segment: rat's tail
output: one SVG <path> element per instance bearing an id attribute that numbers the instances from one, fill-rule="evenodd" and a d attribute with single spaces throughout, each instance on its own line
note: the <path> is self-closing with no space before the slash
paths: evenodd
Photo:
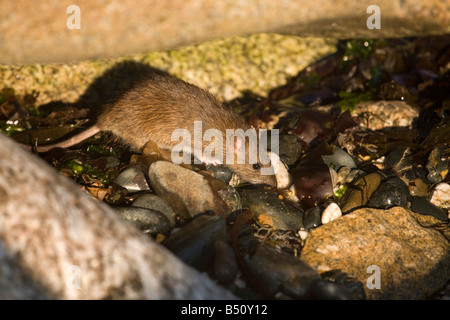
<path id="1" fill-rule="evenodd" d="M 43 153 L 48 151 L 54 148 L 68 148 L 77 144 L 83 141 L 101 131 L 97 125 L 93 125 L 72 137 L 57 143 L 46 145 L 38 146 L 34 147 L 29 145 L 22 145 L 30 151 L 35 150 L 39 153 Z"/>

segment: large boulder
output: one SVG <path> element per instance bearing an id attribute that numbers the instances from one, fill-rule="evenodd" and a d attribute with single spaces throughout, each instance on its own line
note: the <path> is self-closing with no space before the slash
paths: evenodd
<path id="1" fill-rule="evenodd" d="M 346 273 L 350 276 L 363 283 L 368 299 L 422 299 L 443 287 L 450 277 L 450 233 L 441 222 L 429 216 L 424 216 L 400 207 L 394 207 L 388 210 L 383 210 L 367 208 L 360 209 L 312 230 L 309 235 L 301 254 L 301 259 L 309 264 L 320 273 L 336 269 Z"/>
<path id="2" fill-rule="evenodd" d="M 2 48 L 0 63 L 8 64 L 19 63 L 24 64 L 35 63 L 66 62 L 98 58 L 111 58 L 135 53 L 169 49 L 179 46 L 235 35 L 243 35 L 262 32 L 275 32 L 305 36 L 348 38 L 363 37 L 370 38 L 441 34 L 450 32 L 450 12 L 446 1 L 434 0 L 380 0 L 376 3 L 380 10 L 380 29 L 368 29 L 367 22 L 371 25 L 373 11 L 367 8 L 373 3 L 362 1 L 339 1 L 327 0 L 318 2 L 303 0 L 274 1 L 270 0 L 233 1 L 197 0 L 174 1 L 146 0 L 140 1 L 138 6 L 134 0 L 115 1 L 107 0 L 92 1 L 80 0 L 75 3 L 79 9 L 71 7 L 74 3 L 70 1 L 49 0 L 45 1 L 18 0 L 14 1 L 0 0 L 0 44 Z"/>

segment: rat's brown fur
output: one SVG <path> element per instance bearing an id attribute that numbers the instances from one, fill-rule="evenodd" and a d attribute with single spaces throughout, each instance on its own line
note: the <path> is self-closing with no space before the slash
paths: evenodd
<path id="1" fill-rule="evenodd" d="M 226 140 L 226 129 L 241 129 L 245 131 L 250 128 L 243 118 L 234 112 L 222 106 L 212 94 L 193 85 L 166 74 L 155 73 L 150 77 L 142 81 L 136 85 L 113 104 L 108 107 L 99 117 L 97 123 L 98 129 L 111 132 L 122 139 L 136 149 L 141 150 L 147 142 L 154 141 L 159 147 L 171 150 L 180 141 L 171 141 L 172 132 L 177 129 L 187 129 L 194 138 L 194 121 L 202 121 L 202 134 L 209 129 L 218 129 Z M 259 170 L 254 168 L 253 164 L 249 164 L 247 159 L 245 164 L 231 164 L 227 166 L 234 171 L 245 181 L 253 183 L 262 183 L 275 186 L 275 177 L 271 175 L 261 175 Z M 204 149 L 211 141 L 203 141 Z M 248 143 L 245 143 L 246 151 L 248 156 Z M 224 157 L 227 152 L 224 145 Z M 91 128 L 92 133 L 97 130 Z"/>

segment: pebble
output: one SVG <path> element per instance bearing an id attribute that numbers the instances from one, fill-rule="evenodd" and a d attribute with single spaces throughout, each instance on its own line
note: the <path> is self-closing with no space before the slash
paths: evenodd
<path id="1" fill-rule="evenodd" d="M 229 244 L 221 240 L 214 241 L 215 254 L 214 267 L 214 273 L 215 277 L 219 282 L 224 283 L 230 283 L 235 279 L 238 272 L 238 267 L 233 250 Z"/>
<path id="2" fill-rule="evenodd" d="M 430 201 L 433 204 L 439 207 L 449 210 L 450 208 L 450 185 L 447 183 L 439 183 L 433 189 Z"/>
<path id="3" fill-rule="evenodd" d="M 425 215 L 430 215 L 439 220 L 443 221 L 447 221 L 448 219 L 447 212 L 431 203 L 426 197 L 418 197 L 416 196 L 412 198 L 411 205 L 411 210 L 417 213 L 419 213 Z"/>
<path id="4" fill-rule="evenodd" d="M 358 103 L 352 114 L 352 115 L 361 119 L 360 124 L 363 127 L 367 127 L 373 130 L 379 130 L 388 127 L 408 127 L 412 125 L 414 121 L 419 116 L 419 112 L 418 108 L 413 106 L 405 101 L 399 101 L 395 99 L 398 97 L 387 97 L 387 100 L 372 101 L 362 102 Z M 392 92 L 398 93 L 400 89 L 396 88 Z"/>
<path id="5" fill-rule="evenodd" d="M 371 173 L 369 174 L 357 179 L 354 183 L 349 186 L 342 200 L 341 209 L 344 213 L 366 204 L 372 195 L 379 186 L 381 181 L 381 176 L 377 173 Z"/>
<path id="6" fill-rule="evenodd" d="M 394 169 L 398 172 L 402 172 L 411 168 L 413 163 L 411 155 L 413 154 L 411 148 L 405 147 L 397 147 L 392 150 L 386 155 L 385 160 L 385 169 L 389 170 Z"/>
<path id="7" fill-rule="evenodd" d="M 351 169 L 347 167 L 342 167 L 337 171 L 336 180 L 337 181 L 333 182 L 333 186 L 334 188 L 337 186 L 345 184 L 347 181 L 347 177 L 350 175 Z"/>
<path id="8" fill-rule="evenodd" d="M 129 191 L 134 192 L 146 190 L 150 190 L 149 184 L 146 175 L 143 173 L 148 170 L 145 166 L 141 165 L 134 165 L 129 167 L 124 170 L 118 175 L 114 181 L 117 184 L 121 186 Z"/>
<path id="9" fill-rule="evenodd" d="M 303 218 L 303 222 L 304 228 L 308 230 L 314 228 L 315 228 L 321 224 L 321 210 L 319 207 L 313 206 L 315 207 L 311 207 L 306 210 Z"/>
<path id="10" fill-rule="evenodd" d="M 299 237 L 303 240 L 307 240 L 306 239 L 308 236 L 309 232 L 305 230 L 299 230 L 298 233 Z"/>
<path id="11" fill-rule="evenodd" d="M 216 214 L 225 216 L 227 213 L 227 207 L 223 200 L 214 192 L 209 183 L 207 178 L 200 174 L 193 171 L 174 164 L 170 162 L 162 161 L 157 161 L 150 166 L 149 173 L 150 182 L 155 191 L 155 193 L 168 202 L 175 212 L 185 219 L 189 219 L 199 214 L 212 211 Z"/>
<path id="12" fill-rule="evenodd" d="M 383 209 L 387 209 L 396 206 L 406 207 L 410 196 L 408 186 L 404 182 L 404 181 L 397 177 L 389 177 L 381 182 L 380 186 L 377 189 L 373 194 L 370 199 L 368 206 L 375 208 Z"/>
<path id="13" fill-rule="evenodd" d="M 234 172 L 228 168 L 224 166 L 216 165 L 217 166 L 211 165 L 207 165 L 206 168 L 207 171 L 212 173 L 213 177 L 222 181 L 227 184 L 229 184 L 231 180 L 232 181 Z"/>
<path id="14" fill-rule="evenodd" d="M 116 207 L 114 209 L 117 215 L 118 215 L 125 220 L 131 223 L 140 230 L 146 233 L 154 234 L 159 233 L 164 233 L 168 231 L 171 227 L 169 220 L 164 214 L 158 211 L 143 208 L 133 207 Z"/>
<path id="15" fill-rule="evenodd" d="M 146 193 L 138 196 L 134 201 L 132 205 L 133 207 L 137 207 L 155 210 L 160 212 L 164 214 L 169 220 L 172 226 L 175 224 L 175 213 L 169 204 L 163 199 L 155 194 Z"/>
<path id="16" fill-rule="evenodd" d="M 247 247 L 245 251 L 249 254 L 243 254 L 242 257 L 253 278 L 253 283 L 256 283 L 260 289 L 264 291 L 265 296 L 269 298 L 273 298 L 281 294 L 290 298 L 300 299 L 304 299 L 308 297 L 310 284 L 315 280 L 320 278 L 317 272 L 306 263 L 292 255 L 281 251 L 257 240 L 247 240 L 244 241 Z M 240 253 L 244 250 L 240 243 Z"/>
<path id="17" fill-rule="evenodd" d="M 290 187 L 293 183 L 293 178 L 291 174 L 289 172 L 287 167 L 276 153 L 272 152 L 269 152 L 269 156 L 271 160 L 271 164 L 275 167 L 275 174 L 277 185 L 277 189 L 280 190 L 284 190 Z"/>
<path id="18" fill-rule="evenodd" d="M 355 161 L 354 161 L 353 157 L 346 152 L 342 149 L 338 147 L 332 145 L 331 147 L 332 151 L 332 155 L 324 155 L 322 156 L 324 163 L 336 171 L 337 171 L 342 167 L 346 167 L 351 169 L 355 169 L 356 167 Z"/>
<path id="19" fill-rule="evenodd" d="M 362 300 L 366 299 L 364 288 L 364 283 L 355 280 L 348 276 L 348 274 L 339 270 L 332 270 L 325 272 L 321 273 L 322 280 L 326 280 L 331 282 L 341 287 L 346 289 L 351 295 L 352 299 L 357 300 Z"/>
<path id="20" fill-rule="evenodd" d="M 408 184 L 410 195 L 413 196 L 427 196 L 429 192 L 429 188 L 422 178 L 418 177 L 408 181 L 410 182 Z"/>
<path id="21" fill-rule="evenodd" d="M 310 293 L 310 297 L 314 299 L 325 300 L 353 300 L 352 296 L 350 291 L 343 287 L 332 282 L 324 280 L 315 280 L 311 285 Z"/>
<path id="22" fill-rule="evenodd" d="M 213 261 L 215 254 L 215 241 L 226 241 L 227 237 L 225 220 L 222 216 L 202 215 L 195 218 L 184 226 L 178 229 L 167 238 L 164 245 L 184 262 L 202 271 L 207 265 Z"/>
<path id="23" fill-rule="evenodd" d="M 322 214 L 321 220 L 322 224 L 325 224 L 330 222 L 342 216 L 342 212 L 340 208 L 336 203 L 332 202 L 326 207 Z"/>
<path id="24" fill-rule="evenodd" d="M 333 196 L 333 183 L 330 171 L 333 171 L 324 163 L 313 164 L 307 163 L 309 164 L 302 164 L 296 167 L 292 172 L 294 183 L 295 194 L 299 200 L 303 208 L 308 208 L 315 205 L 318 202 Z"/>
<path id="25" fill-rule="evenodd" d="M 438 183 L 445 179 L 448 174 L 449 170 L 449 165 L 450 159 L 448 154 L 445 154 L 448 147 L 444 145 L 439 145 L 433 149 L 430 153 L 426 167 L 428 171 L 427 179 L 433 183 Z"/>
<path id="26" fill-rule="evenodd" d="M 298 141 L 296 136 L 291 134 L 281 134 L 279 137 L 279 152 L 280 158 L 282 158 L 286 165 L 291 166 L 295 164 L 299 158 L 301 154 L 302 149 L 301 145 Z"/>
<path id="27" fill-rule="evenodd" d="M 264 225 L 268 225 L 279 230 L 291 230 L 296 231 L 304 226 L 302 220 L 303 219 L 304 211 L 300 208 L 292 204 L 291 202 L 284 199 L 280 199 L 278 194 L 269 190 L 258 188 L 254 188 L 250 189 L 244 189 L 240 191 L 243 208 L 246 208 L 253 212 L 255 220 Z"/>

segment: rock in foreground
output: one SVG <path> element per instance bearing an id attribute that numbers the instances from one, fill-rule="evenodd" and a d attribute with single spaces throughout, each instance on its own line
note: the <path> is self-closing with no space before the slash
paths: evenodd
<path id="1" fill-rule="evenodd" d="M 395 207 L 388 210 L 383 210 L 367 208 L 360 209 L 324 225 L 312 230 L 307 239 L 301 254 L 301 259 L 309 264 L 320 273 L 331 270 L 337 269 L 362 282 L 368 299 L 422 299 L 442 287 L 450 277 L 450 243 L 440 232 L 433 228 L 439 221 L 427 216 L 428 221 L 424 223 L 423 216 L 418 215 L 413 212 L 401 207 Z"/>

